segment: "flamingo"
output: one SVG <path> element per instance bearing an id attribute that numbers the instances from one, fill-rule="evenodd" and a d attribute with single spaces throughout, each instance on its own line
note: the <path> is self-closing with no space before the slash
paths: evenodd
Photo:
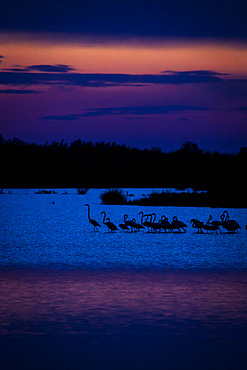
<path id="1" fill-rule="evenodd" d="M 127 227 L 130 226 L 131 228 L 131 230 L 132 232 L 134 227 L 135 229 L 135 223 L 133 221 L 129 220 L 127 220 L 128 216 L 126 213 L 124 216 L 124 222 Z"/>
<path id="2" fill-rule="evenodd" d="M 128 190 L 126 193 L 127 197 L 129 200 L 130 203 L 132 197 L 134 197 L 134 194 L 129 194 Z"/>
<path id="3" fill-rule="evenodd" d="M 139 214 L 141 214 L 141 223 L 144 227 L 148 227 L 148 231 L 149 233 L 149 229 L 151 226 L 151 222 L 149 221 L 148 220 L 149 215 L 146 214 L 144 215 L 143 211 L 140 211 Z M 146 217 L 145 221 L 143 221 L 143 218 Z"/>
<path id="4" fill-rule="evenodd" d="M 183 222 L 178 220 L 176 215 L 175 217 L 174 215 L 172 222 L 172 228 L 174 229 L 178 229 L 181 233 L 181 228 L 185 233 L 186 231 L 185 227 L 187 227 L 187 225 Z"/>
<path id="5" fill-rule="evenodd" d="M 101 225 L 95 220 L 90 218 L 90 208 L 89 204 L 86 204 L 84 205 L 88 207 L 88 219 L 90 223 L 94 226 L 94 231 L 98 231 L 97 227 L 101 227 Z"/>
<path id="6" fill-rule="evenodd" d="M 143 218 L 144 218 L 144 214 L 143 211 L 140 211 L 138 214 L 140 215 L 141 213 L 141 224 L 144 225 Z"/>
<path id="7" fill-rule="evenodd" d="M 191 219 L 190 223 L 191 223 L 193 228 L 197 228 L 198 229 L 198 233 L 203 233 L 202 229 L 203 225 L 203 222 L 200 221 L 196 219 Z"/>
<path id="8" fill-rule="evenodd" d="M 119 226 L 123 231 L 125 231 L 129 230 L 128 226 L 125 225 L 127 224 L 124 224 L 120 223 Z"/>
<path id="9" fill-rule="evenodd" d="M 104 214 L 103 220 L 103 224 L 105 224 L 111 232 L 116 231 L 114 230 L 118 230 L 118 229 L 115 224 L 111 222 L 109 218 L 106 218 L 106 212 L 104 211 L 102 211 L 101 214 Z"/>
<path id="10" fill-rule="evenodd" d="M 159 232 L 161 232 L 162 226 L 163 225 L 159 222 L 155 222 L 156 218 L 156 214 L 154 213 L 152 214 L 151 215 L 151 228 L 154 230 L 152 231 L 157 230 L 155 231 L 159 230 Z M 152 216 L 154 216 L 153 220 L 152 217 Z"/>
<path id="11" fill-rule="evenodd" d="M 217 220 L 210 221 L 212 220 L 210 219 L 212 219 L 212 215 L 210 215 L 209 218 L 209 220 L 207 220 L 212 222 L 209 223 L 215 226 L 219 226 L 217 227 L 222 226 L 222 222 L 221 222 Z"/>
<path id="12" fill-rule="evenodd" d="M 238 229 L 240 229 L 240 225 L 234 220 L 230 220 L 229 218 L 229 214 L 227 210 L 225 210 L 221 216 L 222 223 L 222 227 L 225 228 L 228 232 L 236 233 L 234 232 L 239 232 Z"/>
<path id="13" fill-rule="evenodd" d="M 219 227 L 221 224 L 221 222 L 217 221 L 211 221 L 212 219 L 212 215 L 210 215 L 208 220 L 206 224 L 206 225 L 203 226 L 204 229 L 208 231 L 220 231 L 221 234 L 221 231 Z"/>
<path id="14" fill-rule="evenodd" d="M 136 223 L 135 217 L 134 219 L 133 217 L 132 222 L 134 222 L 136 230 L 139 231 L 141 229 L 145 229 L 145 228 L 142 224 L 138 223 Z"/>
<path id="15" fill-rule="evenodd" d="M 166 218 L 165 215 L 162 215 L 161 219 L 160 223 L 161 222 L 162 227 L 166 233 L 168 229 L 169 230 L 171 231 L 172 230 L 172 226 L 168 220 L 167 216 Z"/>

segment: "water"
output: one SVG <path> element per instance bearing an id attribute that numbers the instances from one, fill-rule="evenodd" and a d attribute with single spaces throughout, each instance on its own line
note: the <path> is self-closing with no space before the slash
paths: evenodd
<path id="1" fill-rule="evenodd" d="M 89 190 L 88 194 L 79 196 L 75 189 L 62 189 L 57 190 L 58 194 L 46 195 L 36 195 L 33 190 L 12 190 L 12 194 L 4 194 L 0 196 L 1 217 L 0 222 L 0 242 L 1 246 L 0 261 L 1 266 L 55 267 L 70 268 L 80 267 L 90 269 L 190 269 L 247 269 L 246 251 L 247 243 L 247 233 L 244 227 L 247 222 L 247 209 L 229 209 L 230 217 L 237 220 L 242 227 L 239 234 L 197 234 L 197 230 L 192 228 L 190 222 L 191 218 L 196 218 L 206 222 L 211 213 L 214 219 L 219 219 L 224 209 L 171 207 L 106 206 L 100 204 L 99 196 L 103 190 Z M 104 211 L 117 226 L 123 222 L 123 216 L 127 213 L 130 219 L 135 218 L 140 222 L 140 217 L 138 213 L 142 210 L 147 213 L 156 213 L 158 219 L 164 214 L 171 220 L 174 214 L 188 225 L 186 234 L 182 233 L 150 233 L 141 231 L 137 233 L 121 232 L 109 233 L 107 227 L 102 224 L 103 215 L 99 214 Z M 89 203 L 91 207 L 91 217 L 97 220 L 102 226 L 97 234 L 87 218 L 87 208 L 84 203 Z M 130 189 L 137 197 L 151 190 L 143 189 Z M 65 190 L 70 194 L 64 195 Z"/>
<path id="2" fill-rule="evenodd" d="M 190 218 L 196 218 L 206 222 L 210 214 L 216 219 L 220 219 L 223 209 L 166 207 L 101 206 L 99 196 L 103 189 L 90 189 L 86 195 L 77 195 L 76 189 L 57 189 L 57 194 L 45 195 L 34 194 L 34 189 L 13 189 L 0 195 L 0 360 L 2 369 L 183 369 L 245 369 L 247 362 L 246 348 L 247 338 L 247 232 L 244 227 L 247 223 L 247 209 L 229 209 L 230 218 L 236 219 L 241 226 L 239 234 L 198 234 L 190 225 Z M 157 214 L 157 219 L 164 214 L 171 220 L 174 214 L 188 225 L 186 233 L 149 233 L 145 231 L 134 233 L 119 231 L 110 234 L 104 224 L 96 233 L 88 221 L 86 203 L 91 205 L 91 217 L 102 223 L 102 213 L 103 209 L 116 225 L 123 222 L 124 213 L 140 222 L 139 210 Z M 127 189 L 137 197 L 150 193 L 151 189 Z"/>

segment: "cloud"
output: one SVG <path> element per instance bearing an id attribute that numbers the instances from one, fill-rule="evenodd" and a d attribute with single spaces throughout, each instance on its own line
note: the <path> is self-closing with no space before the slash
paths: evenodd
<path id="1" fill-rule="evenodd" d="M 0 56 L 0 63 L 1 63 L 3 58 L 5 57 L 1 55 Z"/>
<path id="2" fill-rule="evenodd" d="M 80 119 L 80 118 L 86 116 L 82 114 L 69 114 L 67 115 L 57 115 L 41 117 L 41 119 L 46 120 L 57 120 L 70 121 L 74 121 Z"/>
<path id="3" fill-rule="evenodd" d="M 9 89 L 3 89 L 5 90 L 0 90 L 0 94 L 37 94 L 41 93 L 41 91 L 31 90 L 25 90 Z"/>
<path id="4" fill-rule="evenodd" d="M 147 115 L 166 114 L 172 112 L 196 111 L 203 111 L 208 110 L 208 108 L 195 106 L 171 105 L 165 106 L 145 106 L 125 107 L 105 108 L 101 108 L 87 111 L 84 115 L 84 117 L 100 116 L 105 115 Z"/>
<path id="5" fill-rule="evenodd" d="M 5 71 L 16 72 L 31 72 L 35 71 L 42 72 L 61 73 L 67 73 L 74 70 L 71 66 L 63 64 L 59 64 L 55 65 L 33 65 L 25 67 L 18 66 L 14 66 L 14 68 L 5 69 L 7 70 Z"/>
<path id="6" fill-rule="evenodd" d="M 51 85 L 65 85 L 87 87 L 98 87 L 121 86 L 141 86 L 151 84 L 170 84 L 177 85 L 184 84 L 213 83 L 217 82 L 218 83 L 223 81 L 222 74 L 212 71 L 174 72 L 168 72 L 160 74 L 131 74 L 83 73 L 69 73 L 71 67 L 63 65 L 59 65 L 55 66 L 30 66 L 25 69 L 28 71 L 42 69 L 42 73 L 38 72 L 26 72 L 22 70 L 0 71 L 0 84 L 5 85 L 11 84 L 14 85 L 38 85 L 42 84 Z M 56 73 L 61 71 L 66 69 L 66 73 Z M 57 72 L 53 72 L 55 68 Z"/>
<path id="7" fill-rule="evenodd" d="M 141 106 L 119 107 L 114 107 L 102 108 L 90 109 L 81 114 L 56 115 L 52 116 L 53 115 L 43 117 L 40 119 L 49 120 L 58 120 L 71 121 L 78 120 L 84 117 L 96 117 L 108 115 L 119 115 L 123 116 L 128 115 L 141 116 L 139 117 L 150 115 L 159 115 L 178 112 L 195 111 L 207 111 L 210 109 L 206 107 L 196 106 L 170 105 L 166 105 L 164 106 Z"/>
<path id="8" fill-rule="evenodd" d="M 57 73 L 66 73 L 75 69 L 73 68 L 68 65 L 60 64 L 56 64 L 58 65 L 34 65 L 26 67 L 26 70 L 29 71 L 50 72 Z"/>
<path id="9" fill-rule="evenodd" d="M 162 71 L 161 73 L 174 75 L 181 76 L 203 76 L 207 77 L 218 76 L 222 76 L 229 75 L 229 73 L 221 73 L 216 71 L 208 70 L 194 70 L 190 71 Z"/>
<path id="10" fill-rule="evenodd" d="M 12 68 L 4 69 L 4 71 L 17 72 L 25 72 L 28 70 L 26 68 L 16 67 Z"/>

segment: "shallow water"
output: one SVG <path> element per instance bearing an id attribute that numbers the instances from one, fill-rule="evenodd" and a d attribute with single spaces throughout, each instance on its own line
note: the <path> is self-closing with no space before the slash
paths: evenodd
<path id="1" fill-rule="evenodd" d="M 148 207 L 126 206 L 104 206 L 100 204 L 99 194 L 104 190 L 89 190 L 88 194 L 78 196 L 75 189 L 59 189 L 55 195 L 36 195 L 33 190 L 26 190 L 21 189 L 12 194 L 4 194 L 0 196 L 1 215 L 0 220 L 0 242 L 1 246 L 0 259 L 0 266 L 49 266 L 67 268 L 81 267 L 91 269 L 144 269 L 152 268 L 163 269 L 247 269 L 247 233 L 244 227 L 247 222 L 247 209 L 229 209 L 230 217 L 237 220 L 242 227 L 238 234 L 197 234 L 197 230 L 191 227 L 190 220 L 196 218 L 206 222 L 210 214 L 219 221 L 223 209 L 183 207 Z M 157 214 L 157 221 L 164 213 L 171 222 L 174 215 L 188 225 L 186 233 L 149 233 L 145 230 L 137 233 L 124 232 L 120 230 L 109 234 L 107 227 L 102 224 L 103 215 L 99 214 L 104 210 L 117 227 L 123 220 L 123 216 L 127 213 L 130 219 L 134 218 L 140 223 L 139 211 Z M 102 225 L 98 232 L 94 232 L 94 227 L 88 222 L 86 202 L 91 205 L 91 218 L 95 219 Z M 130 191 L 138 195 L 151 190 L 145 189 L 131 189 Z M 70 193 L 66 195 L 62 194 L 65 190 Z"/>
<path id="2" fill-rule="evenodd" d="M 244 228 L 247 220 L 247 209 L 229 209 L 230 217 L 238 221 L 241 226 L 239 234 L 197 234 L 188 221 L 192 218 L 198 218 L 206 222 L 210 214 L 216 219 L 220 219 L 223 209 L 199 208 L 115 206 L 102 206 L 98 197 L 103 190 L 91 190 L 85 195 L 77 195 L 76 189 L 57 189 L 58 194 L 36 195 L 33 190 L 13 189 L 10 194 L 0 194 L 0 362 L 3 369 L 139 369 L 245 369 L 247 362 L 247 232 Z M 91 204 L 91 217 L 97 219 L 102 225 L 102 209 L 116 225 L 122 222 L 125 212 L 140 221 L 138 212 L 157 213 L 157 218 L 164 214 L 170 219 L 175 215 L 188 225 L 186 233 L 149 233 L 145 231 L 134 233 L 118 231 L 110 234 L 104 224 L 97 233 L 88 221 L 86 203 Z M 150 189 L 127 189 L 138 197 Z"/>

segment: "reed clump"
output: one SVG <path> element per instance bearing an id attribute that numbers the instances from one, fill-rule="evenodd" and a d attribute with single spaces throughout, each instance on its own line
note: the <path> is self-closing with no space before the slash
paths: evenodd
<path id="1" fill-rule="evenodd" d="M 114 205 L 122 205 L 126 204 L 130 205 L 147 206 L 170 206 L 193 207 L 220 207 L 243 208 L 247 208 L 247 202 L 241 189 L 224 189 L 215 188 L 204 191 L 196 191 L 198 190 L 177 192 L 163 191 L 159 192 L 155 191 L 145 196 L 138 199 L 128 200 L 121 190 L 109 190 L 102 194 L 101 195 L 102 204 Z"/>
<path id="2" fill-rule="evenodd" d="M 115 189 L 110 189 L 104 192 L 100 195 L 101 203 L 107 205 L 124 205 L 128 203 L 127 200 L 127 198 L 122 191 L 123 190 Z"/>

